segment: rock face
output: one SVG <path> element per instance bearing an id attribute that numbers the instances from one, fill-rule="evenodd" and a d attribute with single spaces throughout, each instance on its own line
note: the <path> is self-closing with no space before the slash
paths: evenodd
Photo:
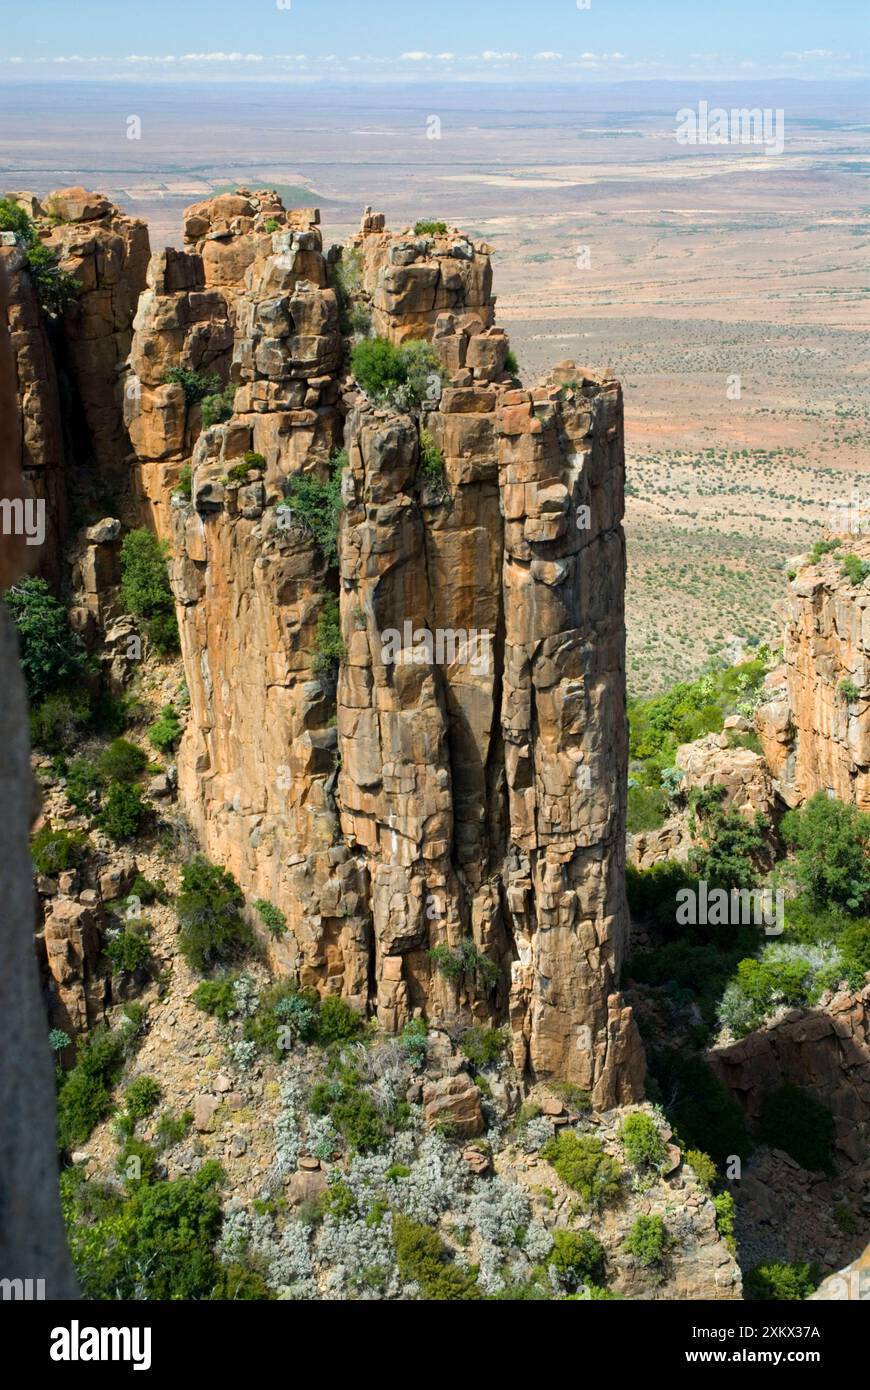
<path id="1" fill-rule="evenodd" d="M 58 253 L 61 268 L 73 275 L 81 289 L 61 323 L 68 365 L 84 419 L 88 451 L 98 470 L 124 481 L 129 444 L 124 427 L 121 393 L 122 377 L 131 344 L 133 318 L 139 296 L 145 285 L 145 274 L 150 252 L 147 226 L 141 221 L 129 218 L 100 194 L 90 194 L 78 187 L 50 193 L 35 217 L 49 246 Z"/>
<path id="2" fill-rule="evenodd" d="M 351 242 L 351 253 L 361 258 L 361 289 L 373 312 L 373 333 L 399 343 L 405 339 L 430 337 L 440 317 L 453 311 L 465 315 L 470 330 L 467 336 L 481 339 L 472 346 L 472 359 L 484 362 L 492 351 L 485 330 L 492 326 L 495 302 L 492 296 L 492 274 L 489 249 L 484 243 L 476 243 L 455 228 L 441 234 L 417 236 L 410 231 L 398 236 L 385 229 L 383 216 L 366 211 L 359 234 Z M 466 344 L 455 343 L 453 349 L 463 357 L 452 366 L 465 366 Z"/>
<path id="3" fill-rule="evenodd" d="M 316 220 L 269 210 L 280 229 L 260 233 L 250 197 L 188 210 L 185 231 L 209 286 L 232 298 L 234 415 L 200 434 L 192 453 L 192 499 L 172 504 L 174 574 L 192 715 L 178 757 L 180 794 L 209 853 L 235 873 L 249 897 L 265 897 L 285 912 L 291 930 L 270 946 L 274 964 L 321 990 L 342 993 L 389 1028 L 400 1028 L 415 1009 L 455 1024 L 510 1018 L 516 1062 L 529 1073 L 570 1078 L 604 1106 L 638 1096 L 644 1075 L 641 1047 L 616 985 L 628 929 L 623 892 L 625 783 L 623 457 L 621 392 L 616 381 L 597 382 L 567 363 L 534 391 L 521 390 L 504 370 L 508 340 L 492 327 L 489 256 L 456 234 L 421 245 L 373 227 L 356 241 L 379 330 L 394 341 L 429 336 L 448 382 L 417 415 L 375 405 L 343 378 L 337 306 Z M 347 453 L 336 572 L 296 513 L 276 505 L 288 477 L 329 478 L 329 458 L 343 442 Z M 344 650 L 337 686 L 311 662 L 337 596 Z M 147 315 L 139 314 L 134 362 L 149 360 Z M 444 459 L 443 477 L 420 466 L 433 444 Z M 166 340 L 153 353 L 170 361 Z"/>
<path id="4" fill-rule="evenodd" d="M 0 599 L 0 788 L 4 809 L 0 831 L 0 891 L 4 908 L 0 920 L 0 1052 L 5 1060 L 0 1071 L 0 1169 L 3 1175 L 3 1201 L 0 1210 L 0 1266 L 6 1279 L 45 1279 L 45 1296 L 53 1300 L 78 1297 L 68 1254 L 58 1193 L 58 1169 L 54 1123 L 55 1097 L 50 1057 L 45 1038 L 45 1017 L 33 947 L 34 905 L 29 839 L 32 811 L 27 706 L 12 624 Z M 6 268 L 0 263 L 0 486 L 5 497 L 16 497 L 21 489 L 19 415 L 16 406 L 16 364 L 7 324 L 15 321 L 15 309 L 9 310 Z M 0 589 L 17 577 L 32 554 L 5 539 L 0 549 Z"/>
<path id="5" fill-rule="evenodd" d="M 782 666 L 767 678 L 768 697 L 757 712 L 756 723 L 762 747 L 775 779 L 775 788 L 789 806 L 796 806 L 821 789 L 864 810 L 870 809 L 870 587 L 866 582 L 856 585 L 842 573 L 844 556 L 851 554 L 870 563 L 870 538 L 850 536 L 816 565 L 804 567 L 790 583 Z"/>
<path id="6" fill-rule="evenodd" d="M 866 1179 L 868 1144 L 870 1134 L 870 984 L 859 993 L 836 995 L 826 1008 L 820 1006 L 808 1013 L 794 1013 L 730 1046 L 717 1048 L 707 1054 L 711 1065 L 744 1108 L 751 1123 L 758 1119 L 764 1095 L 789 1082 L 809 1090 L 832 1111 L 835 1122 L 835 1149 L 838 1156 L 857 1168 L 856 1185 L 860 1189 Z"/>
<path id="7" fill-rule="evenodd" d="M 8 285 L 7 317 L 14 365 L 18 423 L 17 457 L 10 460 L 22 497 L 44 505 L 45 541 L 42 550 L 25 546 L 31 553 L 30 568 L 37 555 L 40 572 L 55 585 L 61 578 L 61 544 L 66 528 L 67 506 L 63 441 L 58 383 L 47 325 L 28 270 L 26 254 L 12 233 L 0 233 L 0 261 L 5 269 Z M 9 499 L 20 494 L 3 488 L 2 496 Z M 4 535 L 4 548 L 11 540 Z"/>

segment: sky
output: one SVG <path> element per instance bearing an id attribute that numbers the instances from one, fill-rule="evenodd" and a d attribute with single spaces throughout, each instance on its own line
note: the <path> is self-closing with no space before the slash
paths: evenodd
<path id="1" fill-rule="evenodd" d="M 850 79 L 870 76 L 870 0 L 434 0 L 217 0 L 31 0 L 30 6 L 0 0 L 0 80 L 22 79 L 244 80 L 309 82 L 342 81 L 615 81 L 696 77 Z"/>

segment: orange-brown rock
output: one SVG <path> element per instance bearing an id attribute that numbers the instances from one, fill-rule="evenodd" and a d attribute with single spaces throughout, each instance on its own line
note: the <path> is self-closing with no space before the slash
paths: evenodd
<path id="1" fill-rule="evenodd" d="M 808 1090 L 829 1108 L 834 1115 L 836 1155 L 850 1164 L 862 1166 L 866 1174 L 870 1120 L 870 984 L 861 991 L 836 995 L 825 1005 L 808 1012 L 793 1012 L 738 1042 L 712 1050 L 707 1057 L 713 1069 L 740 1102 L 751 1122 L 758 1120 L 764 1096 L 789 1082 Z"/>
<path id="2" fill-rule="evenodd" d="M 140 220 L 130 218 L 103 197 L 76 187 L 49 194 L 36 218 L 43 237 L 58 256 L 61 268 L 71 274 L 80 286 L 75 300 L 61 320 L 66 355 L 86 428 L 86 439 L 77 441 L 78 462 L 94 462 L 98 469 L 120 481 L 126 481 L 126 463 L 130 448 L 123 417 L 122 378 L 131 343 L 133 319 L 140 293 L 143 289 L 150 251 L 147 226 Z"/>
<path id="3" fill-rule="evenodd" d="M 243 288 L 232 302 L 234 407 L 233 419 L 203 431 L 193 446 L 191 500 L 172 501 L 173 573 L 192 714 L 178 755 L 179 793 L 208 852 L 233 871 L 250 897 L 265 897 L 285 912 L 290 930 L 268 947 L 275 965 L 324 992 L 340 992 L 390 1030 L 401 1028 L 415 1008 L 450 1025 L 510 1018 L 516 1064 L 534 1075 L 567 1077 L 605 1106 L 638 1096 L 643 1082 L 643 1054 L 617 982 L 628 931 L 623 889 L 625 757 L 622 492 L 624 471 L 620 390 L 567 364 L 531 394 L 504 372 L 507 340 L 490 326 L 489 258 L 480 247 L 455 255 L 454 237 L 418 253 L 441 285 L 457 265 L 464 273 L 426 309 L 409 289 L 384 302 L 390 337 L 429 335 L 452 384 L 416 414 L 375 406 L 354 388 L 341 397 L 342 350 L 336 305 L 316 221 L 287 214 L 281 228 L 262 235 L 251 196 L 236 199 L 191 210 L 187 227 L 191 263 L 214 238 L 249 239 Z M 347 453 L 336 575 L 301 518 L 282 504 L 286 479 L 305 473 L 326 480 L 330 457 L 343 440 Z M 318 628 L 337 585 L 344 652 L 337 687 L 315 667 Z M 152 312 L 190 361 L 189 339 L 177 327 L 180 289 Z M 405 238 L 372 231 L 381 265 L 405 270 Z M 173 359 L 169 339 L 152 348 L 144 314 L 138 322 L 134 360 Z M 421 428 L 444 455 L 444 479 L 420 474 Z"/>
<path id="4" fill-rule="evenodd" d="M 756 727 L 779 794 L 791 806 L 799 804 L 820 790 L 870 811 L 870 587 L 867 582 L 855 584 L 843 571 L 843 559 L 849 553 L 870 564 L 870 537 L 843 536 L 837 549 L 823 556 L 818 564 L 803 567 L 790 583 L 783 651 L 783 666 L 767 679 L 767 698 L 756 713 Z"/>
<path id="5" fill-rule="evenodd" d="M 67 525 L 67 493 L 58 381 L 45 319 L 28 269 L 25 250 L 12 233 L 0 233 L 0 262 L 4 268 L 8 286 L 5 316 L 8 327 L 18 418 L 16 453 L 8 452 L 0 466 L 8 471 L 8 480 L 0 484 L 0 498 L 44 505 L 44 542 L 41 548 L 28 544 L 23 532 L 4 534 L 2 548 L 19 556 L 10 567 L 10 574 L 36 568 L 53 584 L 58 584 L 61 576 L 61 548 Z"/>

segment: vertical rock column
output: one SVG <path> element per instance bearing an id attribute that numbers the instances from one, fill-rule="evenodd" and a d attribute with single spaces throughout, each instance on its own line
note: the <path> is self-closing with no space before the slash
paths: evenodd
<path id="1" fill-rule="evenodd" d="M 503 715 L 511 842 L 505 873 L 516 949 L 511 1004 L 517 1066 L 529 1064 L 536 1075 L 559 1075 L 589 1090 L 599 1107 L 636 1098 L 642 1087 L 643 1057 L 629 1010 L 623 1006 L 616 984 L 628 933 L 624 886 L 625 793 L 627 758 L 624 657 L 624 538 L 622 528 L 624 469 L 621 390 L 616 382 L 596 383 L 568 363 L 540 388 L 502 393 L 498 418 L 501 489 L 505 522 L 504 607 L 506 628 Z"/>
<path id="2" fill-rule="evenodd" d="M 173 584 L 180 607 L 180 630 L 192 712 L 178 758 L 179 791 L 208 855 L 234 872 L 250 900 L 263 897 L 285 912 L 290 931 L 270 944 L 274 968 L 322 991 L 341 993 L 366 1009 L 369 995 L 369 917 L 364 866 L 339 839 L 334 793 L 337 735 L 329 685 L 312 671 L 317 625 L 335 577 L 309 531 L 287 511 L 279 510 L 286 478 L 304 471 L 324 479 L 341 435 L 336 376 L 342 358 L 335 297 L 329 288 L 317 227 L 267 234 L 246 270 L 246 288 L 234 304 L 237 334 L 232 373 L 239 383 L 232 420 L 203 431 L 193 450 L 191 503 L 173 499 Z M 263 460 L 245 474 L 245 453 Z"/>

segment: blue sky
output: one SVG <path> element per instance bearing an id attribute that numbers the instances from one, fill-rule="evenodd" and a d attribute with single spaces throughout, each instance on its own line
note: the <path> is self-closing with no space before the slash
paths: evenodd
<path id="1" fill-rule="evenodd" d="M 340 80 L 616 80 L 704 76 L 723 78 L 763 77 L 854 78 L 870 74 L 870 5 L 867 0 L 691 0 L 588 0 L 588 10 L 573 0 L 355 0 L 75 0 L 38 0 L 37 5 L 6 5 L 0 37 L 0 77 L 181 79 Z"/>

